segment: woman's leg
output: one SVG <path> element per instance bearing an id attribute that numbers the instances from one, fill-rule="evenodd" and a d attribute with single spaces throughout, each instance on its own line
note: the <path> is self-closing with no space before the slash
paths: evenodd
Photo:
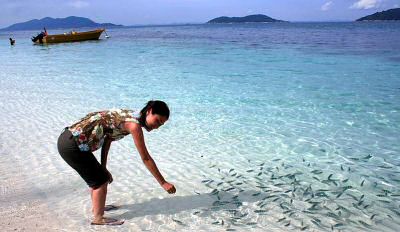
<path id="1" fill-rule="evenodd" d="M 103 218 L 104 212 L 104 208 L 106 200 L 107 190 L 108 182 L 107 182 L 95 189 L 91 188 L 92 204 L 93 209 L 94 221 L 99 221 Z"/>
<path id="2" fill-rule="evenodd" d="M 103 217 L 107 191 L 107 187 L 109 178 L 107 173 L 95 157 L 92 152 L 84 152 L 80 151 L 74 140 L 70 131 L 66 130 L 59 136 L 57 144 L 60 155 L 72 168 L 76 170 L 89 186 L 91 194 L 94 218 L 92 224 L 97 225 L 120 225 L 125 222 L 122 220 L 112 219 Z M 100 187 L 93 188 L 93 186 L 98 186 Z"/>
<path id="3" fill-rule="evenodd" d="M 111 218 L 108 218 L 104 217 L 105 204 L 106 200 L 108 182 L 107 182 L 95 189 L 94 188 L 90 188 L 92 200 L 93 212 L 94 218 L 91 224 L 94 225 L 120 225 L 124 223 L 124 220 L 120 220 Z"/>
<path id="4" fill-rule="evenodd" d="M 119 209 L 119 206 L 111 204 L 107 205 L 107 203 L 104 207 L 104 211 L 108 211 L 115 210 Z M 89 188 L 91 196 L 91 199 L 93 203 L 93 188 Z M 94 215 L 94 210 L 93 205 L 92 203 L 92 212 Z"/>

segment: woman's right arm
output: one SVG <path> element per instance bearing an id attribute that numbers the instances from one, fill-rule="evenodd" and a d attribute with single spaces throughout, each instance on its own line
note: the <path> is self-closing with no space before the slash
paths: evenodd
<path id="1" fill-rule="evenodd" d="M 133 137 L 134 142 L 143 162 L 147 168 L 152 174 L 163 188 L 169 193 L 175 193 L 175 187 L 171 184 L 165 181 L 165 180 L 160 172 L 157 167 L 156 164 L 150 155 L 145 145 L 143 133 L 142 129 L 139 124 L 132 122 L 126 122 L 124 125 L 125 129 L 130 132 L 130 133 Z"/>

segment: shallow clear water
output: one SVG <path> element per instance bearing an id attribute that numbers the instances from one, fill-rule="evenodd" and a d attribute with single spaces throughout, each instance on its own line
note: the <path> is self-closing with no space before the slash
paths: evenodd
<path id="1" fill-rule="evenodd" d="M 399 166 L 400 106 L 400 23 L 315 23 L 171 26 L 167 27 L 141 27 L 107 30 L 111 38 L 98 41 L 34 47 L 28 39 L 36 32 L 18 32 L 13 35 L 18 42 L 14 48 L 6 45 L 8 34 L 1 32 L 0 59 L 0 105 L 4 132 L 0 134 L 1 173 L 11 169 L 2 178 L 3 183 L 14 175 L 20 175 L 34 186 L 34 191 L 45 198 L 54 213 L 67 221 L 66 228 L 84 231 L 95 228 L 87 226 L 90 215 L 89 195 L 83 181 L 57 154 L 56 141 L 61 129 L 92 111 L 117 107 L 138 109 L 151 99 L 162 99 L 170 105 L 171 115 L 169 122 L 157 131 L 145 134 L 147 146 L 165 178 L 176 186 L 177 194 L 167 195 L 143 165 L 130 137 L 112 145 L 109 157 L 109 168 L 115 178 L 109 189 L 108 202 L 120 204 L 123 208 L 110 215 L 126 219 L 125 225 L 114 230 L 188 231 L 263 230 L 267 227 L 270 231 L 303 230 L 399 231 L 400 225 L 400 170 Z"/>

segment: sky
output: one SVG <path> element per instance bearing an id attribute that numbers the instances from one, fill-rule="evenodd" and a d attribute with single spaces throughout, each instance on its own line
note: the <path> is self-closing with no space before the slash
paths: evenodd
<path id="1" fill-rule="evenodd" d="M 288 21 L 352 21 L 363 16 L 388 9 L 400 7 L 400 0 L 39 0 L 0 0 L 0 8 L 2 12 L 0 19 L 0 28 L 6 27 L 14 23 L 23 22 L 33 19 L 40 19 L 46 17 L 61 18 L 69 16 L 79 16 L 89 18 L 99 23 L 107 22 L 129 26 L 134 25 L 189 23 L 203 23 L 220 16 L 243 16 L 253 14 L 264 14 L 273 18 Z"/>

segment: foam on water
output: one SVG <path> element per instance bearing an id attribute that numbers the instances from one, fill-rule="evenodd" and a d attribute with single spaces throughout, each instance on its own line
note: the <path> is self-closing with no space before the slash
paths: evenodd
<path id="1" fill-rule="evenodd" d="M 34 47 L 26 40 L 32 32 L 19 32 L 16 47 L 0 47 L 0 105 L 4 131 L 0 136 L 1 160 L 2 185 L 7 186 L 12 178 L 31 184 L 36 195 L 18 195 L 22 199 L 40 196 L 54 213 L 66 221 L 65 229 L 87 232 L 91 212 L 89 193 L 83 181 L 57 154 L 56 141 L 61 129 L 92 111 L 116 107 L 139 108 L 149 99 L 164 99 L 171 107 L 171 117 L 168 123 L 157 131 L 145 134 L 147 146 L 165 178 L 177 186 L 176 196 L 165 193 L 143 165 L 130 137 L 112 145 L 108 164 L 115 180 L 109 187 L 108 202 L 122 205 L 121 209 L 108 214 L 126 220 L 123 226 L 111 230 L 188 231 L 214 231 L 231 229 L 261 231 L 266 227 L 271 231 L 298 230 L 375 230 L 396 231 L 400 224 L 399 125 L 400 65 L 394 57 L 400 52 L 398 24 L 350 24 L 322 24 L 219 26 L 150 27 L 110 30 L 111 40 Z M 9 190 L 3 186 L 4 195 Z M 15 178 L 23 174 L 23 180 Z"/>

